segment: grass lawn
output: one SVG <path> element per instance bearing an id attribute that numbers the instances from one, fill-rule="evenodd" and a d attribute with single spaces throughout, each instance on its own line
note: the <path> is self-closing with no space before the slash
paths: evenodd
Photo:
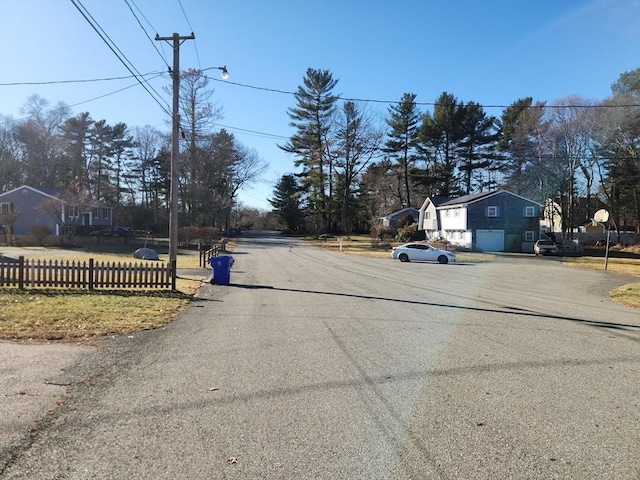
<path id="1" fill-rule="evenodd" d="M 106 335 L 126 334 L 146 329 L 156 328 L 170 323 L 183 308 L 190 303 L 195 292 L 209 273 L 204 267 L 200 276 L 179 275 L 176 282 L 176 292 L 150 290 L 118 291 L 93 291 L 48 289 L 20 291 L 14 288 L 0 289 L 0 338 L 16 341 L 31 342 L 44 342 L 63 341 L 73 343 L 92 343 Z M 25 248 L 2 247 L 2 253 L 7 256 L 63 261 L 87 261 L 91 258 L 107 262 L 145 262 L 132 257 L 131 247 L 107 248 L 99 250 L 83 248 L 71 251 L 62 249 L 33 247 Z M 199 269 L 199 251 L 179 250 L 177 260 L 178 269 Z M 160 255 L 161 261 L 167 259 Z"/>

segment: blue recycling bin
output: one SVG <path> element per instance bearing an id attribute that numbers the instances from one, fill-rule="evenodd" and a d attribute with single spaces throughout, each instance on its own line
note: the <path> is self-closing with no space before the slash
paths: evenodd
<path id="1" fill-rule="evenodd" d="M 222 255 L 218 256 L 210 257 L 209 262 L 212 269 L 212 273 L 211 284 L 229 285 L 230 281 L 230 271 L 234 261 L 232 256 L 228 255 Z"/>

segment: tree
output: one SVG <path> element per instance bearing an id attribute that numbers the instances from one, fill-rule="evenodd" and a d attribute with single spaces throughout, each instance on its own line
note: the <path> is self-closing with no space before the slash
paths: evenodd
<path id="1" fill-rule="evenodd" d="M 382 133 L 374 127 L 372 119 L 359 109 L 354 102 L 345 102 L 342 109 L 336 132 L 337 145 L 336 164 L 337 175 L 340 180 L 339 189 L 342 193 L 342 197 L 340 209 L 340 226 L 342 231 L 348 231 L 354 222 L 355 212 L 351 208 L 355 202 L 354 194 L 357 188 L 357 181 L 361 174 L 379 152 L 380 145 L 382 138 Z"/>
<path id="2" fill-rule="evenodd" d="M 112 141 L 111 146 L 113 154 L 113 181 L 115 189 L 116 206 L 120 206 L 122 202 L 122 196 L 125 192 L 129 197 L 131 206 L 135 204 L 135 188 L 132 183 L 133 179 L 133 148 L 134 144 L 133 137 L 129 132 L 127 125 L 119 121 L 112 129 Z"/>
<path id="3" fill-rule="evenodd" d="M 268 164 L 258 156 L 258 152 L 239 143 L 234 139 L 234 156 L 231 168 L 230 184 L 229 193 L 231 206 L 235 203 L 238 192 L 257 181 L 260 177 L 268 168 Z M 227 230 L 231 223 L 229 219 L 227 223 Z"/>
<path id="4" fill-rule="evenodd" d="M 7 191 L 18 187 L 23 184 L 21 153 L 19 143 L 16 138 L 16 124 L 11 118 L 0 115 L 0 192 Z"/>
<path id="5" fill-rule="evenodd" d="M 542 203 L 545 199 L 540 190 L 540 178 L 535 173 L 534 167 L 539 157 L 541 143 L 540 140 L 547 128 L 543 118 L 545 104 L 540 102 L 533 103 L 531 96 L 518 100 L 504 110 L 501 117 L 502 129 L 497 149 L 505 155 L 500 159 L 500 170 L 505 176 L 504 187 L 517 194 L 529 198 L 535 198 Z"/>
<path id="6" fill-rule="evenodd" d="M 61 160 L 61 168 L 60 175 L 66 186 L 71 182 L 80 182 L 87 190 L 89 187 L 89 179 L 88 170 L 91 159 L 90 142 L 91 132 L 94 122 L 89 113 L 85 112 L 67 119 L 62 127 L 62 141 L 64 154 Z"/>
<path id="7" fill-rule="evenodd" d="M 595 132 L 596 120 L 593 103 L 579 97 L 573 96 L 559 100 L 549 108 L 549 135 L 548 154 L 550 159 L 555 163 L 556 170 L 559 174 L 555 185 L 562 211 L 563 235 L 577 227 L 577 223 L 589 220 L 589 218 L 575 219 L 575 208 L 581 189 L 587 200 L 591 197 L 593 180 L 592 169 L 594 164 L 593 149 L 593 137 Z"/>
<path id="8" fill-rule="evenodd" d="M 162 205 L 168 202 L 170 183 L 169 162 L 170 154 L 168 150 L 168 138 L 151 126 L 147 126 L 135 128 L 133 135 L 134 139 L 133 156 L 136 162 L 133 172 L 137 179 L 138 189 L 143 209 L 152 212 L 153 224 L 158 223 Z"/>
<path id="9" fill-rule="evenodd" d="M 456 156 L 456 146 L 464 137 L 462 126 L 465 115 L 465 107 L 454 95 L 444 92 L 435 101 L 433 114 L 426 112 L 423 116 L 419 136 L 421 151 L 428 153 L 429 165 L 426 171 L 434 186 L 430 194 L 437 195 L 450 196 L 459 192 L 457 172 L 458 160 Z"/>
<path id="10" fill-rule="evenodd" d="M 388 133 L 388 138 L 383 151 L 396 161 L 402 176 L 403 188 L 401 199 L 402 205 L 407 207 L 412 206 L 411 197 L 410 171 L 416 159 L 416 147 L 418 139 L 420 116 L 415 100 L 417 94 L 409 93 L 404 93 L 399 104 L 390 106 L 388 110 L 389 115 L 387 122 L 390 129 Z"/>
<path id="11" fill-rule="evenodd" d="M 274 210 L 275 214 L 287 231 L 294 232 L 302 231 L 304 227 L 304 216 L 301 203 L 301 195 L 302 189 L 295 175 L 289 174 L 281 177 L 275 189 L 273 199 L 268 199 Z"/>
<path id="12" fill-rule="evenodd" d="M 68 107 L 61 103 L 53 108 L 49 108 L 49 102 L 37 95 L 31 95 L 22 110 L 27 116 L 26 120 L 18 123 L 16 130 L 16 139 L 22 144 L 23 154 L 22 158 L 23 162 L 24 182 L 33 185 L 47 185 L 56 188 L 64 185 L 64 180 L 57 178 L 60 169 L 58 160 L 61 156 L 60 139 L 59 135 L 61 127 L 68 115 Z"/>
<path id="13" fill-rule="evenodd" d="M 489 175 L 494 168 L 495 149 L 499 134 L 497 127 L 497 119 L 493 116 L 487 116 L 482 106 L 474 102 L 470 102 L 465 105 L 463 110 L 464 114 L 461 127 L 463 138 L 459 141 L 458 151 L 461 161 L 459 168 L 464 174 L 465 194 L 471 194 L 473 188 L 472 181 L 474 171 L 487 168 Z M 486 182 L 480 182 L 477 190 L 482 191 L 485 184 L 491 188 L 493 183 L 489 177 Z"/>
<path id="14" fill-rule="evenodd" d="M 333 163 L 331 155 L 333 144 L 332 134 L 337 98 L 332 92 L 338 81 L 334 79 L 329 70 L 321 70 L 309 68 L 303 80 L 303 85 L 299 86 L 294 96 L 298 106 L 289 109 L 288 114 L 291 120 L 290 125 L 297 130 L 285 145 L 278 145 L 281 149 L 296 156 L 294 163 L 296 167 L 302 166 L 303 170 L 300 176 L 304 187 L 308 187 L 309 194 L 308 198 L 310 210 L 318 212 L 322 227 L 325 231 L 329 231 L 332 221 L 332 213 L 329 208 L 332 198 L 332 175 Z"/>
<path id="15" fill-rule="evenodd" d="M 231 159 L 221 165 L 219 156 L 213 159 L 216 163 L 212 165 L 212 155 L 211 148 L 215 131 L 215 124 L 222 116 L 221 110 L 213 105 L 212 100 L 214 89 L 209 88 L 209 79 L 199 69 L 190 69 L 181 74 L 180 93 L 180 108 L 182 115 L 181 129 L 182 135 L 182 151 L 180 157 L 180 202 L 183 212 L 183 220 L 190 226 L 208 226 L 215 209 L 221 206 L 212 205 L 209 195 L 214 192 L 219 196 L 226 196 L 218 179 L 225 174 L 213 171 L 217 168 L 226 169 Z M 217 174 L 218 180 L 211 180 Z"/>
<path id="16" fill-rule="evenodd" d="M 112 183 L 112 176 L 113 166 L 112 161 L 113 149 L 112 145 L 113 139 L 113 129 L 104 119 L 93 123 L 90 135 L 90 160 L 87 169 L 89 182 L 88 182 L 91 195 L 95 200 L 109 204 L 115 204 L 116 201 L 115 188 Z"/>
<path id="17" fill-rule="evenodd" d="M 636 232 L 640 234 L 640 107 L 636 106 L 640 103 L 640 68 L 633 71 L 624 73 L 612 86 L 613 96 L 603 102 L 602 106 L 607 107 L 598 110 L 599 114 L 596 132 L 596 149 L 598 157 L 598 167 L 601 179 L 601 191 L 609 205 L 611 217 L 617 228 L 624 225 L 635 227 Z"/>

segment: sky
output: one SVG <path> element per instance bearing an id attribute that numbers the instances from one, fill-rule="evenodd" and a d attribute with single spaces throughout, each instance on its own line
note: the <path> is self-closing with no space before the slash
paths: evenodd
<path id="1" fill-rule="evenodd" d="M 362 106 L 383 123 L 389 107 L 406 93 L 415 93 L 421 111 L 431 111 L 434 100 L 445 91 L 462 101 L 482 104 L 488 114 L 500 116 L 505 107 L 524 97 L 552 103 L 573 95 L 600 102 L 611 95 L 611 86 L 622 73 L 640 68 L 640 0 L 176 0 L 0 0 L 0 115 L 23 119 L 22 106 L 35 93 L 54 106 L 61 101 L 70 106 L 72 115 L 87 111 L 94 120 L 126 123 L 131 129 L 148 125 L 170 132 L 171 82 L 166 66 L 174 64 L 170 44 L 154 40 L 156 33 L 161 37 L 196 35 L 194 40 L 185 40 L 180 47 L 180 69 L 207 69 L 214 92 L 212 102 L 224 112 L 217 127 L 225 128 L 269 165 L 267 172 L 239 194 L 241 205 L 269 210 L 274 187 L 281 176 L 295 172 L 294 158 L 279 148 L 294 133 L 287 112 L 296 105 L 293 95 L 309 68 L 329 70 L 339 82 L 333 91 L 343 98 L 362 100 Z M 89 14 L 134 71 L 150 79 L 147 93 L 79 11 Z M 218 77 L 220 66 L 226 66 L 230 77 L 225 81 Z"/>

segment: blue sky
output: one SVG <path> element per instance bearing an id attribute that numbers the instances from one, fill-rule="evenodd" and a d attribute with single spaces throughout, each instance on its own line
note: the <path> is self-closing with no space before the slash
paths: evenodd
<path id="1" fill-rule="evenodd" d="M 170 45 L 147 38 L 195 32 L 196 41 L 185 41 L 180 50 L 181 69 L 228 66 L 230 81 L 213 81 L 215 104 L 223 109 L 224 117 L 219 122 L 270 165 L 263 179 L 239 195 L 244 205 L 270 209 L 266 200 L 280 176 L 294 171 L 293 158 L 278 148 L 292 134 L 286 109 L 296 105 L 291 93 L 301 84 L 307 68 L 329 69 L 339 81 L 335 91 L 344 97 L 380 101 L 398 101 L 404 92 L 415 92 L 424 112 L 444 90 L 465 102 L 472 101 L 485 105 L 489 113 L 499 116 L 503 107 L 526 95 L 541 101 L 553 102 L 574 94 L 597 102 L 611 95 L 610 86 L 622 73 L 640 67 L 640 0 L 243 0 L 78 0 L 140 73 L 166 72 L 166 63 L 173 64 Z M 150 125 L 169 131 L 169 118 L 160 106 L 134 79 L 39 85 L 5 85 L 17 83 L 96 79 L 131 76 L 69 0 L 0 0 L 0 114 L 21 118 L 20 109 L 30 95 L 39 94 L 53 105 L 60 101 L 72 106 L 73 114 L 88 111 L 95 120 L 105 119 L 108 123 L 124 122 L 131 127 Z M 150 82 L 168 110 L 172 100 L 162 87 L 171 85 L 167 73 Z M 389 104 L 367 101 L 369 112 L 384 119 Z M 133 9 L 147 33 L 141 28 L 129 7 Z M 219 72 L 211 70 L 210 75 L 217 78 Z"/>

